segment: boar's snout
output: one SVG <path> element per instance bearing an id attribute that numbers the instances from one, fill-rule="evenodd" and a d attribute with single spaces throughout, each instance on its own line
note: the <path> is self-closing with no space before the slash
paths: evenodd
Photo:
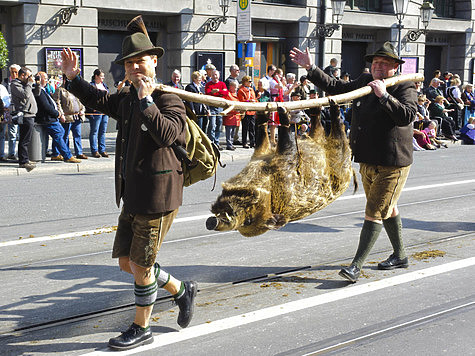
<path id="1" fill-rule="evenodd" d="M 218 226 L 219 222 L 217 218 L 214 216 L 210 216 L 206 221 L 206 228 L 209 230 L 215 230 Z"/>
<path id="2" fill-rule="evenodd" d="M 233 217 L 226 213 L 221 213 L 216 216 L 212 216 L 207 219 L 206 222 L 206 227 L 208 230 L 223 231 L 229 231 L 235 229 L 235 225 L 236 221 Z"/>

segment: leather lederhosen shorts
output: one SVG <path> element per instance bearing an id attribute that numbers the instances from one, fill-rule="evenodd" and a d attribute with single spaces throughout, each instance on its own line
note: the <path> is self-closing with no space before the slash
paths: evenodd
<path id="1" fill-rule="evenodd" d="M 164 213 L 150 214 L 145 215 L 137 214 L 129 214 L 122 211 L 119 217 L 119 221 L 113 247 L 112 258 L 127 257 L 138 266 L 145 267 L 152 267 L 155 261 L 157 253 L 160 248 L 164 238 L 171 226 L 174 219 L 178 213 L 178 209 Z"/>
<path id="2" fill-rule="evenodd" d="M 406 182 L 411 166 L 402 167 L 392 166 L 381 166 L 364 163 L 360 163 L 360 172 L 365 193 L 367 200 L 365 211 L 366 216 L 379 220 L 384 220 L 390 217 L 394 208 L 397 204 L 399 198 Z"/>

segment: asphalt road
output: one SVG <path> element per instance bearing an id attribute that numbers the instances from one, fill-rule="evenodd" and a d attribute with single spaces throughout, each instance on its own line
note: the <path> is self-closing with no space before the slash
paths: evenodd
<path id="1" fill-rule="evenodd" d="M 178 278 L 197 280 L 200 288 L 194 320 L 187 329 L 180 330 L 176 323 L 177 309 L 162 290 L 153 313 L 152 327 L 155 337 L 153 344 L 121 354 L 158 355 L 379 355 L 391 353 L 411 355 L 475 355 L 473 336 L 475 320 L 475 224 L 474 220 L 475 172 L 474 148 L 469 146 L 453 146 L 446 150 L 415 152 L 415 161 L 399 205 L 403 219 L 405 244 L 411 261 L 408 270 L 378 271 L 375 264 L 392 253 L 386 233 L 382 233 L 366 263 L 363 276 L 356 284 L 349 284 L 337 275 L 341 265 L 350 263 L 358 242 L 365 202 L 362 190 L 353 194 L 352 187 L 338 200 L 320 212 L 278 230 L 248 239 L 235 232 L 220 233 L 207 231 L 204 224 L 211 204 L 220 192 L 219 183 L 240 171 L 246 163 L 246 159 L 231 161 L 218 174 L 218 188 L 212 191 L 212 179 L 185 189 L 184 204 L 158 256 L 161 265 Z M 0 355 L 38 355 L 55 353 L 60 355 L 107 354 L 106 341 L 126 328 L 133 320 L 133 298 L 131 277 L 120 271 L 110 254 L 119 209 L 114 205 L 113 172 L 97 172 L 45 174 L 0 177 L 3 188 L 0 222 L 0 274 L 3 287 L 0 291 Z"/>

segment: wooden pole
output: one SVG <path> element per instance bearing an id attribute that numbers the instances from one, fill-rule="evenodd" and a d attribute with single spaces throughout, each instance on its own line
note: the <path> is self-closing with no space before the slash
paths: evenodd
<path id="1" fill-rule="evenodd" d="M 218 97 L 193 93 L 162 84 L 157 84 L 155 90 L 167 93 L 172 93 L 177 95 L 184 100 L 194 102 L 202 103 L 211 106 L 224 108 L 226 112 L 231 108 L 236 111 L 263 111 L 268 112 L 277 111 L 277 107 L 282 107 L 289 111 L 316 107 L 329 106 L 331 100 L 338 104 L 345 103 L 369 94 L 373 90 L 368 86 L 363 87 L 353 91 L 337 95 L 314 99 L 289 102 L 258 102 L 254 103 L 246 102 L 231 101 Z M 419 82 L 424 80 L 423 74 L 418 73 L 413 74 L 406 74 L 385 79 L 386 87 L 389 87 L 399 83 L 408 81 Z"/>

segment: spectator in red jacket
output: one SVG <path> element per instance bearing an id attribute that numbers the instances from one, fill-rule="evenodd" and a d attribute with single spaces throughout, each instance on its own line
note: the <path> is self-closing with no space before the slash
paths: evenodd
<path id="1" fill-rule="evenodd" d="M 226 149 L 234 152 L 235 148 L 233 145 L 234 132 L 237 127 L 238 129 L 240 122 L 240 113 L 236 111 L 231 111 L 224 117 L 223 122 L 224 127 L 225 125 L 226 143 Z M 239 101 L 237 93 L 237 87 L 239 83 L 236 81 L 229 81 L 229 91 L 228 95 L 226 99 L 233 101 Z"/>
<path id="2" fill-rule="evenodd" d="M 220 114 L 223 110 L 222 108 L 209 106 L 210 114 L 208 123 L 207 134 L 210 139 L 222 150 L 222 149 L 219 145 L 219 139 L 222 123 L 222 117 Z M 229 92 L 224 82 L 219 80 L 220 76 L 220 71 L 214 70 L 211 76 L 211 80 L 206 83 L 205 90 L 205 94 L 214 96 L 218 97 L 227 98 Z"/>

